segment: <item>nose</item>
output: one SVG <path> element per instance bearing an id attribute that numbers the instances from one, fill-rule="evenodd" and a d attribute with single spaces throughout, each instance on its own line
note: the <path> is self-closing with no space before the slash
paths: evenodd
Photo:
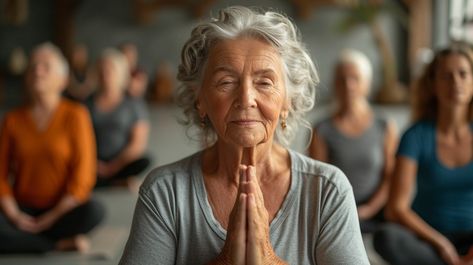
<path id="1" fill-rule="evenodd" d="M 246 80 L 242 82 L 241 82 L 240 86 L 236 93 L 238 94 L 236 98 L 235 107 L 244 109 L 257 107 L 256 106 L 256 93 L 255 89 L 251 80 Z"/>
<path id="2" fill-rule="evenodd" d="M 452 79 L 452 83 L 455 87 L 456 86 L 460 85 L 462 81 L 462 77 L 460 73 L 454 73 Z"/>
<path id="3" fill-rule="evenodd" d="M 44 64 L 40 63 L 33 63 L 30 70 L 32 75 L 36 77 L 43 76 L 46 71 L 46 66 Z"/>

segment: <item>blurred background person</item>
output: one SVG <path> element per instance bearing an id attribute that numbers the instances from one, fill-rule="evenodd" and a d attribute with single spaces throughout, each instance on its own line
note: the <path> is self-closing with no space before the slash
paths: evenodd
<path id="1" fill-rule="evenodd" d="M 75 44 L 72 54 L 69 84 L 64 94 L 68 98 L 82 102 L 89 96 L 90 96 L 96 86 L 97 81 L 96 79 L 97 77 L 95 71 L 96 69 L 89 64 L 89 60 L 88 51 L 87 47 L 83 44 Z"/>
<path id="2" fill-rule="evenodd" d="M 131 43 L 123 43 L 119 48 L 126 58 L 128 65 L 130 75 L 126 89 L 127 89 L 127 94 L 132 97 L 137 98 L 143 98 L 146 94 L 147 89 L 148 85 L 148 75 L 144 70 L 140 68 L 138 63 L 139 57 L 139 53 L 137 48 L 135 44 Z"/>
<path id="3" fill-rule="evenodd" d="M 473 264 L 473 256 L 464 257 L 473 244 L 473 78 L 473 53 L 468 47 L 461 45 L 454 45 L 438 52 L 418 82 L 415 91 L 413 109 L 414 124 L 407 129 L 403 135 L 398 150 L 391 194 L 387 209 L 387 217 L 397 224 L 384 225 L 375 235 L 374 240 L 376 250 L 393 265 L 402 264 L 434 265 L 439 264 Z"/>
<path id="4" fill-rule="evenodd" d="M 97 225 L 104 218 L 104 210 L 101 204 L 90 198 L 91 191 L 95 183 L 96 164 L 94 135 L 89 115 L 85 108 L 75 103 L 61 98 L 61 94 L 67 83 L 68 66 L 59 49 L 51 44 L 47 43 L 39 46 L 32 53 L 26 76 L 26 83 L 30 98 L 27 105 L 7 113 L 3 121 L 0 137 L 0 253 L 45 252 L 51 250 L 88 250 L 88 241 L 84 235 Z"/>
<path id="5" fill-rule="evenodd" d="M 119 50 L 108 48 L 102 54 L 98 64 L 98 71 L 99 79 L 97 91 L 85 102 L 91 114 L 97 143 L 98 173 L 97 186 L 120 185 L 133 185 L 135 179 L 131 178 L 138 175 L 148 167 L 150 161 L 145 155 L 148 140 L 149 130 L 148 112 L 142 100 L 133 98 L 126 95 L 126 86 L 129 80 L 129 69 L 125 57 Z"/>
<path id="6" fill-rule="evenodd" d="M 377 116 L 372 109 L 368 100 L 372 77 L 372 69 L 368 58 L 359 51 L 348 49 L 341 52 L 336 65 L 334 79 L 336 108 L 333 114 L 316 125 L 309 151 L 312 158 L 330 163 L 340 168 L 347 176 L 353 188 L 362 232 L 371 232 L 375 230 L 378 223 L 384 219 L 382 211 L 387 201 L 390 178 L 394 162 L 394 153 L 398 140 L 397 129 L 395 123 Z"/>

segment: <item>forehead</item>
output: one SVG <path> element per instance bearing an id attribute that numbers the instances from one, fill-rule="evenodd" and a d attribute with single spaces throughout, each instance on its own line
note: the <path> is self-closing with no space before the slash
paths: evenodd
<path id="1" fill-rule="evenodd" d="M 43 62 L 44 63 L 59 63 L 60 60 L 59 59 L 58 55 L 52 51 L 47 49 L 40 49 L 35 51 L 34 51 L 31 57 L 30 61 L 33 63 Z"/>
<path id="2" fill-rule="evenodd" d="M 457 53 L 455 53 L 447 55 L 440 59 L 438 66 L 439 71 L 440 70 L 445 70 L 452 69 L 460 67 L 461 68 L 468 68 L 471 70 L 472 66 L 470 61 L 465 55 Z"/>
<path id="3" fill-rule="evenodd" d="M 222 40 L 213 45 L 209 52 L 208 63 L 208 68 L 231 67 L 239 68 L 249 64 L 254 67 L 261 68 L 268 68 L 276 71 L 280 71 L 282 64 L 281 57 L 277 49 L 267 42 L 260 39 L 248 37 L 226 40 Z"/>
<path id="4" fill-rule="evenodd" d="M 357 75 L 361 76 L 362 74 L 362 72 L 360 68 L 356 63 L 352 62 L 345 62 L 337 65 L 336 71 L 340 74 Z"/>

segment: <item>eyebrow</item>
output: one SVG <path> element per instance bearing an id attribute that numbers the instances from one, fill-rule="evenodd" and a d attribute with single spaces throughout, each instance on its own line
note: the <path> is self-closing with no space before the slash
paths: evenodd
<path id="1" fill-rule="evenodd" d="M 228 67 L 223 65 L 224 66 L 219 66 L 215 68 L 212 72 L 214 74 L 220 72 L 225 72 L 236 73 L 237 71 L 232 68 Z"/>
<path id="2" fill-rule="evenodd" d="M 224 66 L 219 66 L 214 69 L 212 73 L 214 74 L 220 72 L 227 72 L 235 74 L 237 73 L 237 71 L 230 67 L 223 65 Z M 270 68 L 264 68 L 266 69 L 261 69 L 254 72 L 252 75 L 257 75 L 272 74 L 276 74 L 276 72 L 274 69 Z"/>

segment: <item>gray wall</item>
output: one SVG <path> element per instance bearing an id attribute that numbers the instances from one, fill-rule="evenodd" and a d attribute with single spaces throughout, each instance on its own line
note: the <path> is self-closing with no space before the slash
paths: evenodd
<path id="1" fill-rule="evenodd" d="M 144 27 L 137 26 L 132 20 L 129 1 L 119 1 L 105 0 L 99 1 L 86 0 L 77 14 L 77 41 L 88 44 L 95 55 L 105 47 L 118 44 L 125 41 L 132 41 L 136 43 L 141 53 L 140 60 L 143 67 L 149 72 L 153 71 L 157 64 L 163 61 L 168 61 L 177 68 L 180 54 L 180 49 L 190 33 L 191 28 L 199 21 L 193 19 L 187 10 L 175 8 L 167 8 L 155 13 L 152 22 Z M 331 85 L 331 74 L 335 58 L 341 49 L 351 47 L 361 50 L 369 56 L 375 69 L 374 80 L 374 90 L 378 86 L 380 79 L 380 73 L 381 63 L 370 32 L 366 27 L 359 27 L 345 34 L 338 31 L 337 26 L 346 14 L 346 10 L 338 7 L 324 7 L 313 14 L 311 18 L 306 21 L 294 19 L 299 28 L 312 56 L 318 67 L 322 81 L 320 98 L 323 102 L 328 96 Z M 406 80 L 407 72 L 405 54 L 406 49 L 405 32 L 395 18 L 387 15 L 381 17 L 380 22 L 388 37 L 398 59 L 399 70 L 402 78 Z M 231 5 L 239 5 L 269 7 L 281 11 L 294 18 L 296 17 L 295 10 L 290 0 L 266 0 L 252 1 L 220 0 L 215 3 L 209 12 L 214 14 L 221 8 Z"/>
<path id="2" fill-rule="evenodd" d="M 91 58 L 95 59 L 105 47 L 114 46 L 126 41 L 136 42 L 140 52 L 140 63 L 147 72 L 152 74 L 157 64 L 166 61 L 171 63 L 176 70 L 180 54 L 180 49 L 188 36 L 191 29 L 198 21 L 192 17 L 189 11 L 181 8 L 167 8 L 154 13 L 151 23 L 145 26 L 139 26 L 133 21 L 130 0 L 82 0 L 76 15 L 76 41 L 84 43 L 90 47 Z M 374 70 L 374 91 L 378 86 L 381 76 L 381 63 L 370 32 L 366 27 L 360 26 L 347 33 L 342 33 L 337 30 L 337 25 L 347 12 L 344 8 L 330 6 L 319 9 L 308 20 L 304 21 L 297 19 L 293 5 L 290 0 L 248 0 L 244 1 L 228 0 L 220 0 L 215 2 L 210 11 L 215 14 L 217 10 L 223 7 L 236 4 L 240 5 L 269 7 L 282 11 L 293 18 L 300 29 L 304 40 L 318 68 L 321 79 L 319 102 L 324 102 L 329 98 L 332 79 L 332 70 L 336 56 L 341 49 L 351 47 L 361 50 L 368 55 L 372 62 Z M 53 0 L 35 0 L 30 2 L 30 16 L 27 24 L 20 27 L 14 27 L 0 23 L 0 68 L 5 69 L 9 53 L 14 47 L 19 46 L 28 51 L 35 45 L 46 40 L 52 39 L 53 35 L 52 19 L 54 15 L 52 4 Z M 389 15 L 383 15 L 380 20 L 380 24 L 385 31 L 395 52 L 398 63 L 398 67 L 402 80 L 406 81 L 408 72 L 405 56 L 406 52 L 406 36 L 405 32 L 396 19 Z M 19 81 L 7 83 L 7 102 L 17 100 Z"/>

